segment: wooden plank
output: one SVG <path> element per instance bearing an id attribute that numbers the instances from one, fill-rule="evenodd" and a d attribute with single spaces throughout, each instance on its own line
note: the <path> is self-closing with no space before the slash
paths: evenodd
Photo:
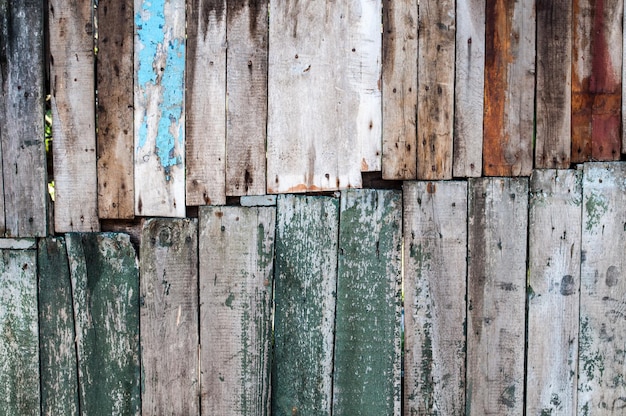
<path id="1" fill-rule="evenodd" d="M 259 196 L 241 196 L 240 201 L 241 206 L 276 206 L 276 202 L 277 196 L 275 195 L 263 195 Z"/>
<path id="2" fill-rule="evenodd" d="M 66 246 L 64 238 L 50 238 L 38 240 L 39 309 L 40 351 L 41 385 L 41 414 L 50 416 L 64 414 L 75 416 L 79 414 L 78 379 L 74 319 L 72 307 L 72 294 L 70 274 Z"/>
<path id="3" fill-rule="evenodd" d="M 535 170 L 531 178 L 531 191 L 529 215 L 529 251 L 527 357 L 526 396 L 525 410 L 527 415 L 556 414 L 572 415 L 576 414 L 578 347 L 578 321 L 579 313 L 582 173 L 572 170 Z"/>
<path id="4" fill-rule="evenodd" d="M 417 109 L 417 76 L 418 42 L 417 35 L 418 9 L 416 0 L 383 0 L 383 46 L 382 81 L 383 116 L 382 143 L 383 152 L 382 159 L 382 175 L 384 179 L 397 180 L 415 179 L 417 172 L 417 131 L 416 127 Z"/>
<path id="5" fill-rule="evenodd" d="M 578 415 L 622 415 L 626 404 L 626 382 L 623 372 L 626 337 L 624 302 L 626 294 L 626 281 L 623 277 L 623 272 L 626 268 L 624 253 L 626 249 L 626 214 L 623 208 L 626 203 L 626 166 L 622 163 L 589 163 L 584 166 L 583 192 L 581 274 L 578 394 Z"/>
<path id="6" fill-rule="evenodd" d="M 0 250 L 0 257 L 0 410 L 0 414 L 8 416 L 40 415 L 39 362 L 39 342 L 37 298 L 36 250 Z"/>
<path id="7" fill-rule="evenodd" d="M 482 178 L 469 180 L 468 263 L 467 373 L 466 405 L 468 415 L 518 415 L 523 413 L 524 381 L 525 305 L 528 198 L 528 181 L 524 178 Z"/>
<path id="8" fill-rule="evenodd" d="M 331 414 L 332 390 L 333 352 L 337 273 L 337 252 L 339 217 L 338 199 L 327 197 L 280 195 L 277 202 L 275 280 L 274 354 L 272 372 L 272 414 L 283 415 Z"/>
<path id="9" fill-rule="evenodd" d="M 227 104 L 226 152 L 226 194 L 238 196 L 245 195 L 265 195 L 266 185 L 266 172 L 265 153 L 267 114 L 268 24 L 268 0 L 244 1 L 228 1 L 227 16 Z"/>
<path id="10" fill-rule="evenodd" d="M 533 139 L 535 68 L 535 0 L 525 0 L 514 2 L 499 0 L 486 8 L 485 41 L 485 88 L 484 111 L 483 166 L 483 174 L 489 176 L 529 176 L 533 166 Z"/>
<path id="11" fill-rule="evenodd" d="M 198 281 L 197 220 L 183 219 L 149 219 L 145 224 L 142 233 L 140 276 L 140 308 L 142 380 L 142 414 L 199 414 L 199 373 L 198 350 L 199 346 L 198 299 Z"/>
<path id="12" fill-rule="evenodd" d="M 133 80 L 134 76 L 133 59 L 133 38 L 134 34 L 133 13 L 133 0 L 114 1 L 110 0 L 99 0 L 97 10 L 98 23 L 97 86 L 98 94 L 97 117 L 97 127 L 98 212 L 100 218 L 121 219 L 129 219 L 134 217 L 133 138 Z"/>
<path id="13" fill-rule="evenodd" d="M 35 249 L 37 245 L 36 244 L 36 240 L 28 238 L 22 239 L 16 239 L 0 238 L 0 249 Z"/>
<path id="14" fill-rule="evenodd" d="M 578 163 L 590 160 L 619 160 L 621 142 L 620 127 L 621 119 L 622 29 L 623 2 L 616 0 L 573 0 L 572 45 L 572 162 Z"/>
<path id="15" fill-rule="evenodd" d="M 200 333 L 202 345 L 201 359 L 202 375 L 202 412 L 211 415 L 270 415 L 270 374 L 274 237 L 276 208 L 212 207 L 201 207 L 199 212 L 200 230 Z"/>
<path id="16" fill-rule="evenodd" d="M 0 191 L 3 201 L 0 205 L 0 231 L 9 237 L 26 237 L 45 236 L 47 232 L 47 180 L 43 117 L 44 113 L 44 50 L 43 45 L 44 8 L 42 0 L 29 0 L 17 2 L 0 1 L 0 83 L 0 134 L 3 181 Z"/>
<path id="17" fill-rule="evenodd" d="M 224 0 L 188 0 L 187 5 L 187 19 L 186 108 L 186 204 L 194 206 L 209 204 L 222 205 L 226 203 L 225 185 L 226 147 L 226 5 Z"/>
<path id="18" fill-rule="evenodd" d="M 66 243 L 71 279 L 78 365 L 80 410 L 82 415 L 109 414 L 139 415 L 140 411 L 139 322 L 139 279 L 136 255 L 128 236 L 124 234 L 94 233 L 66 233 Z"/>
<path id="19" fill-rule="evenodd" d="M 135 0 L 135 101 L 135 151 L 134 155 L 135 199 L 135 215 L 181 217 L 185 217 L 185 104 L 184 100 L 185 82 L 185 0 Z"/>
<path id="20" fill-rule="evenodd" d="M 417 149 L 417 178 L 431 180 L 452 178 L 452 163 L 454 108 L 455 48 L 455 0 L 424 0 L 419 3 L 418 28 L 418 90 L 417 113 L 418 130 Z"/>
<path id="21" fill-rule="evenodd" d="M 357 76 L 360 69 L 352 57 L 349 36 L 354 20 L 348 17 L 355 11 L 357 5 L 340 2 L 310 2 L 304 3 L 270 2 L 268 98 L 267 193 L 281 193 L 330 190 L 361 187 L 361 162 L 360 147 L 357 126 L 361 83 Z M 374 25 L 369 29 L 377 32 L 380 28 Z"/>
<path id="22" fill-rule="evenodd" d="M 455 68 L 455 97 L 453 159 L 453 176 L 458 177 L 479 177 L 482 173 L 483 114 L 484 110 L 485 45 L 485 0 L 456 0 L 456 45 Z"/>
<path id="23" fill-rule="evenodd" d="M 54 222 L 56 232 L 99 231 L 97 195 L 97 174 L 95 124 L 95 89 L 93 23 L 93 5 L 91 1 L 68 1 L 50 0 L 49 6 L 50 71 L 51 89 L 52 129 L 54 140 L 53 148 L 55 193 Z"/>
<path id="24" fill-rule="evenodd" d="M 405 306 L 405 360 L 404 407 L 407 414 L 434 415 L 438 414 L 465 415 L 465 368 L 466 348 L 465 333 L 466 311 L 467 205 L 467 182 L 408 182 L 404 184 Z"/>

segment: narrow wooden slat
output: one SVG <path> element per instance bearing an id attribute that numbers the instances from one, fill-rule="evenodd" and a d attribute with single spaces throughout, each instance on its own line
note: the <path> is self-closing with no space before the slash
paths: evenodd
<path id="1" fill-rule="evenodd" d="M 463 182 L 407 182 L 404 187 L 405 341 L 405 353 L 404 406 L 406 414 L 435 415 L 465 415 L 465 333 L 466 311 L 467 205 L 467 184 Z"/>
<path id="2" fill-rule="evenodd" d="M 535 70 L 535 31 L 534 0 L 523 0 L 515 2 L 497 0 L 486 7 L 485 40 L 485 81 L 483 163 L 483 174 L 489 176 L 529 176 L 533 165 L 533 133 Z"/>
<path id="3" fill-rule="evenodd" d="M 42 0 L 27 0 L 18 2 L 0 1 L 0 76 L 0 135 L 2 163 L 3 184 L 0 189 L 3 200 L 0 204 L 0 231 L 11 237 L 27 237 L 44 236 L 47 232 L 47 179 L 44 137 L 44 55 L 43 42 L 44 8 Z"/>
<path id="4" fill-rule="evenodd" d="M 98 90 L 97 127 L 98 212 L 100 218 L 125 219 L 134 218 L 133 137 L 133 32 L 133 0 L 114 1 L 110 0 L 99 0 L 97 9 L 98 19 L 97 90 Z"/>
<path id="5" fill-rule="evenodd" d="M 383 52 L 382 75 L 383 122 L 382 135 L 382 175 L 384 179 L 397 180 L 415 179 L 417 172 L 417 132 L 416 128 L 417 106 L 417 78 L 418 40 L 417 35 L 418 9 L 416 0 L 383 0 Z"/>
<path id="6" fill-rule="evenodd" d="M 456 0 L 456 27 L 455 96 L 453 162 L 453 176 L 458 177 L 477 177 L 482 175 L 482 156 L 485 64 L 485 0 Z"/>
<path id="7" fill-rule="evenodd" d="M 0 414 L 8 416 L 40 415 L 39 362 L 39 343 L 37 297 L 36 250 L 0 250 L 0 257 L 0 401 Z"/>
<path id="8" fill-rule="evenodd" d="M 49 10 L 50 69 L 53 145 L 55 193 L 54 222 L 56 232 L 91 231 L 99 231 L 97 196 L 97 174 L 95 124 L 95 89 L 93 23 L 93 5 L 91 1 L 69 1 L 52 0 L 48 2 Z"/>
<path id="9" fill-rule="evenodd" d="M 528 415 L 541 415 L 555 414 L 576 415 L 579 299 L 580 277 L 580 265 L 582 173 L 572 170 L 535 170 L 531 178 L 531 194 L 529 214 L 529 257 L 528 318 L 526 400 L 525 408 Z"/>
<path id="10" fill-rule="evenodd" d="M 80 411 L 82 415 L 109 414 L 139 415 L 141 408 L 140 402 L 139 357 L 139 278 L 136 255 L 127 235 L 106 233 L 98 234 L 66 233 L 66 243 L 71 279 L 78 363 Z"/>
<path id="11" fill-rule="evenodd" d="M 417 147 L 417 178 L 434 180 L 439 179 L 450 179 L 452 175 L 452 163 L 454 107 L 455 49 L 455 0 L 423 0 L 419 3 L 418 28 L 418 91 L 417 112 L 418 132 Z"/>
<path id="12" fill-rule="evenodd" d="M 0 241 L 0 249 L 35 249 L 37 246 L 36 240 L 28 238 L 22 239 L 16 239 L 2 238 Z"/>
<path id="13" fill-rule="evenodd" d="M 210 415 L 270 415 L 270 364 L 272 317 L 273 258 L 274 250 L 275 208 L 213 207 L 202 207 L 199 214 L 200 228 L 200 295 L 202 391 L 202 413 Z"/>
<path id="14" fill-rule="evenodd" d="M 333 395 L 333 414 L 352 415 L 368 414 L 373 415 L 400 415 L 400 401 L 401 389 L 400 366 L 401 264 L 402 200 L 400 191 L 371 190 L 349 191 L 342 192 L 341 200 L 337 292 Z"/>
<path id="15" fill-rule="evenodd" d="M 135 92 L 134 96 L 135 140 L 134 166 L 135 190 L 135 215 L 181 217 L 185 216 L 185 104 L 184 100 L 185 40 L 185 0 L 134 0 L 135 18 Z"/>
<path id="16" fill-rule="evenodd" d="M 263 195 L 266 190 L 266 171 L 265 154 L 267 111 L 268 29 L 268 2 L 263 0 L 247 1 L 228 1 L 227 16 L 227 84 L 226 189 L 226 195 Z"/>
<path id="17" fill-rule="evenodd" d="M 74 317 L 72 307 L 72 292 L 70 274 L 65 241 L 63 238 L 48 238 L 39 240 L 38 247 L 39 307 L 41 389 L 41 406 L 42 414 L 51 416 L 63 414 L 74 416 L 79 414 L 78 380 Z"/>
<path id="18" fill-rule="evenodd" d="M 466 407 L 468 415 L 521 415 L 524 407 L 524 363 L 525 307 L 528 188 L 528 181 L 524 178 L 482 178 L 469 180 L 468 261 L 467 369 Z"/>
<path id="19" fill-rule="evenodd" d="M 626 279 L 624 279 L 626 242 L 626 213 L 623 208 L 626 203 L 626 166 L 622 163 L 589 163 L 584 166 L 583 189 L 580 318 L 578 368 L 578 415 L 622 415 L 626 404 L 626 381 L 624 377 L 624 348 L 626 337 L 624 299 L 626 295 Z"/>
<path id="20" fill-rule="evenodd" d="M 332 397 L 333 341 L 334 341 L 337 267 L 337 249 L 339 212 L 338 201 L 329 197 L 281 196 L 277 200 L 275 283 L 274 355 L 272 370 L 272 415 L 330 415 Z"/>
<path id="21" fill-rule="evenodd" d="M 140 275 L 141 323 L 142 415 L 186 415 L 199 414 L 199 392 L 198 327 L 197 221 L 186 219 L 150 219 L 145 223 L 142 233 Z"/>

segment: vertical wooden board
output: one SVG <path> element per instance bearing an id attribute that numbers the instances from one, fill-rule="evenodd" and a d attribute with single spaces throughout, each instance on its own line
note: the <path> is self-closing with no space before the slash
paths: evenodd
<path id="1" fill-rule="evenodd" d="M 40 354 L 41 384 L 41 414 L 50 416 L 64 414 L 75 416 L 79 414 L 78 379 L 75 340 L 74 316 L 72 308 L 72 294 L 70 273 L 65 241 L 63 238 L 49 238 L 39 240 L 38 246 L 39 306 Z"/>
<path id="2" fill-rule="evenodd" d="M 454 107 L 455 49 L 455 0 L 426 0 L 419 3 L 418 40 L 418 71 L 417 132 L 417 179 L 450 179 L 452 175 L 452 163 Z"/>
<path id="3" fill-rule="evenodd" d="M 202 413 L 210 415 L 270 415 L 270 374 L 274 237 L 276 207 L 249 208 L 241 207 L 202 207 L 199 214 L 200 228 L 200 312 L 202 353 L 201 357 Z"/>
<path id="4" fill-rule="evenodd" d="M 572 7 L 572 0 L 537 0 L 537 71 L 536 104 L 537 105 L 535 168 L 554 168 L 565 169 L 569 168 L 571 151 L 571 108 Z"/>
<path id="5" fill-rule="evenodd" d="M 53 145 L 55 194 L 54 215 L 55 232 L 99 231 L 97 192 L 97 172 L 95 126 L 95 84 L 93 28 L 93 5 L 91 1 L 74 1 L 49 0 L 50 69 Z"/>
<path id="6" fill-rule="evenodd" d="M 26 237 L 45 236 L 47 232 L 47 179 L 44 134 L 44 50 L 43 46 L 44 6 L 42 0 L 29 0 L 17 2 L 0 1 L 0 85 L 0 140 L 2 148 L 3 185 L 0 189 L 3 201 L 0 205 L 0 231 L 4 231 L 7 237 Z"/>
<path id="7" fill-rule="evenodd" d="M 134 0 L 135 22 L 135 53 L 134 120 L 135 150 L 134 157 L 135 215 L 181 217 L 185 217 L 185 104 L 184 100 L 185 52 L 185 0 Z"/>
<path id="8" fill-rule="evenodd" d="M 272 415 L 330 415 L 332 398 L 333 343 L 334 339 L 337 272 L 337 258 L 339 215 L 338 199 L 327 197 L 280 195 L 277 202 L 275 284 L 274 355 L 272 370 Z"/>
<path id="9" fill-rule="evenodd" d="M 136 256 L 128 235 L 108 233 L 66 233 L 66 244 L 71 278 L 78 364 L 80 412 L 83 416 L 113 414 L 140 415 L 139 318 L 139 277 Z"/>
<path id="10" fill-rule="evenodd" d="M 489 176 L 529 176 L 533 167 L 533 139 L 535 75 L 535 0 L 524 0 L 513 2 L 502 0 L 497 0 L 486 8 L 485 39 L 485 88 L 484 111 L 483 164 L 483 174 Z"/>
<path id="11" fill-rule="evenodd" d="M 227 18 L 227 77 L 226 180 L 226 195 L 263 195 L 266 190 L 266 172 L 265 155 L 267 112 L 268 0 L 243 1 L 228 1 Z"/>
<path id="12" fill-rule="evenodd" d="M 626 295 L 626 280 L 622 277 L 626 266 L 624 254 L 626 250 L 626 214 L 623 208 L 626 203 L 626 166 L 622 163 L 589 163 L 584 166 L 583 190 L 580 317 L 579 342 L 578 415 L 614 415 L 623 414 L 626 403 L 626 381 L 624 374 L 626 331 L 624 324 L 624 299 Z"/>
<path id="13" fill-rule="evenodd" d="M 382 96 L 383 104 L 382 121 L 382 175 L 384 179 L 397 180 L 415 179 L 417 172 L 417 131 L 416 127 L 417 109 L 417 90 L 418 28 L 418 8 L 416 0 L 383 0 L 383 29 Z"/>
<path id="14" fill-rule="evenodd" d="M 528 201 L 528 180 L 524 178 L 482 178 L 469 180 L 468 261 L 467 364 L 466 406 L 468 415 L 518 415 L 523 413 L 524 381 L 525 303 Z"/>
<path id="15" fill-rule="evenodd" d="M 528 288 L 527 371 L 526 380 L 526 414 L 531 415 L 561 414 L 566 415 L 576 414 L 578 347 L 578 321 L 579 311 L 582 173 L 572 170 L 535 170 L 531 178 L 530 191 L 529 225 Z"/>
<path id="16" fill-rule="evenodd" d="M 371 190 L 349 191 L 342 192 L 341 201 L 339 241 L 339 261 L 338 265 L 333 395 L 333 414 L 346 415 L 400 415 L 401 378 L 400 337 L 401 295 L 402 195 L 400 191 Z"/>
<path id="17" fill-rule="evenodd" d="M 39 361 L 39 344 L 37 299 L 36 250 L 0 250 L 0 404 L 0 414 L 8 416 L 36 415 L 40 414 Z"/>
<path id="18" fill-rule="evenodd" d="M 465 350 L 467 247 L 467 182 L 407 182 L 404 187 L 405 341 L 404 409 L 407 414 L 434 415 L 465 415 Z"/>
<path id="19" fill-rule="evenodd" d="M 361 82 L 357 77 L 360 67 L 352 55 L 349 34 L 355 21 L 349 17 L 358 9 L 358 3 L 334 2 L 270 2 L 268 85 L 267 193 L 280 193 L 329 190 L 361 187 L 361 166 L 360 143 L 357 126 Z M 369 29 L 378 31 L 379 27 L 373 26 Z"/>
<path id="20" fill-rule="evenodd" d="M 133 136 L 133 80 L 134 76 L 133 59 L 133 37 L 134 33 L 133 12 L 133 0 L 114 1 L 110 0 L 99 0 L 97 9 L 98 25 L 97 84 L 98 95 L 97 118 L 97 127 L 98 213 L 100 218 L 127 219 L 134 217 Z"/>
<path id="21" fill-rule="evenodd" d="M 140 278 L 140 307 L 142 382 L 142 414 L 181 414 L 199 414 L 199 388 L 198 335 L 199 331 L 198 314 L 198 280 L 197 221 L 186 219 L 151 219 L 146 222 L 142 231 Z"/>
<path id="22" fill-rule="evenodd" d="M 186 94 L 186 204 L 194 206 L 211 204 L 222 205 L 226 203 L 225 185 L 226 151 L 226 8 L 225 0 L 189 0 L 187 4 Z"/>
<path id="23" fill-rule="evenodd" d="M 456 0 L 456 44 L 455 67 L 455 97 L 453 153 L 453 177 L 480 177 L 482 172 L 482 153 L 483 131 L 485 62 L 485 0 Z"/>

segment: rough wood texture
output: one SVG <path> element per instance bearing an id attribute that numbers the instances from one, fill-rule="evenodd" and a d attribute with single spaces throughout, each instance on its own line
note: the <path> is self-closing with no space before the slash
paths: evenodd
<path id="1" fill-rule="evenodd" d="M 382 75 L 383 119 L 382 142 L 383 153 L 382 158 L 382 175 L 384 179 L 397 180 L 415 179 L 417 172 L 417 131 L 416 127 L 417 107 L 417 78 L 418 40 L 417 35 L 418 9 L 416 0 L 383 0 L 383 52 Z"/>
<path id="2" fill-rule="evenodd" d="M 78 378 L 74 318 L 72 307 L 72 292 L 69 266 L 65 242 L 63 238 L 49 238 L 38 241 L 39 308 L 40 352 L 41 384 L 41 414 L 52 416 L 61 414 L 75 416 L 79 414 Z"/>
<path id="3" fill-rule="evenodd" d="M 258 208 L 230 207 L 219 208 L 202 207 L 199 214 L 200 228 L 200 299 L 202 390 L 202 414 L 231 416 L 258 415 L 270 415 L 270 374 L 274 237 L 276 208 Z"/>
<path id="4" fill-rule="evenodd" d="M 333 361 L 333 351 L 336 295 L 338 226 L 339 218 L 338 200 L 334 198 L 286 195 L 280 195 L 277 201 L 275 283 L 274 357 L 272 371 L 272 415 L 330 415 Z"/>
<path id="5" fill-rule="evenodd" d="M 55 193 L 54 222 L 56 232 L 91 231 L 99 231 L 97 196 L 97 174 L 95 124 L 95 89 L 93 23 L 93 6 L 91 1 L 73 1 L 49 0 L 50 67 L 51 99 L 54 145 L 53 145 Z"/>
<path id="6" fill-rule="evenodd" d="M 135 215 L 181 217 L 185 217 L 185 104 L 184 100 L 185 40 L 185 0 L 134 0 L 135 10 L 135 116 L 135 152 L 134 156 L 135 194 Z"/>
<path id="7" fill-rule="evenodd" d="M 572 170 L 535 170 L 531 178 L 529 224 L 528 329 L 527 344 L 526 415 L 544 415 L 555 414 L 576 415 L 578 338 L 578 316 L 579 311 L 582 173 Z"/>
<path id="8" fill-rule="evenodd" d="M 405 354 L 404 406 L 406 414 L 433 415 L 465 415 L 465 332 L 466 310 L 467 206 L 467 182 L 407 182 L 404 187 L 405 341 Z"/>
<path id="9" fill-rule="evenodd" d="M 468 261 L 467 362 L 467 374 L 466 403 L 468 415 L 521 415 L 524 407 L 524 362 L 526 269 L 528 197 L 528 180 L 524 178 L 482 178 L 469 180 Z"/>
<path id="10" fill-rule="evenodd" d="M 26 237 L 45 236 L 47 232 L 47 179 L 44 137 L 44 53 L 43 44 L 44 8 L 42 0 L 27 0 L 16 2 L 0 0 L 0 136 L 3 180 L 0 189 L 0 233 L 4 232 L 8 237 Z"/>
<path id="11" fill-rule="evenodd" d="M 36 250 L 0 250 L 0 257 L 0 414 L 7 416 L 40 415 L 39 360 L 39 345 L 37 301 Z"/>
<path id="12" fill-rule="evenodd" d="M 372 190 L 349 191 L 342 192 L 341 199 L 337 292 L 333 395 L 333 414 L 350 415 L 400 415 L 401 378 L 400 347 L 401 287 L 402 199 L 401 191 Z"/>
<path id="13" fill-rule="evenodd" d="M 487 176 L 529 176 L 533 166 L 533 135 L 535 72 L 535 31 L 534 0 L 523 0 L 514 2 L 503 0 L 497 0 L 486 8 L 485 39 L 485 84 L 483 162 L 483 174 Z"/>
<path id="14" fill-rule="evenodd" d="M 423 0 L 419 2 L 418 29 L 418 59 L 417 144 L 417 178 L 434 180 L 439 179 L 450 179 L 452 175 L 452 163 L 454 107 L 455 51 L 455 0 Z"/>
<path id="15" fill-rule="evenodd" d="M 83 416 L 113 414 L 140 415 L 139 318 L 139 279 L 136 256 L 128 236 L 121 234 L 88 234 L 72 233 L 66 235 L 66 241 L 72 288 L 74 320 L 76 331 L 76 346 L 78 361 L 80 411 Z"/>
<path id="16" fill-rule="evenodd" d="M 98 212 L 100 218 L 127 219 L 134 217 L 133 139 L 133 28 L 133 0 L 114 1 L 110 0 L 99 0 L 97 10 L 98 20 L 97 91 L 98 89 L 97 127 Z"/>
<path id="17" fill-rule="evenodd" d="M 622 415 L 626 406 L 626 381 L 624 377 L 624 347 L 626 336 L 624 300 L 626 296 L 626 279 L 624 279 L 626 242 L 626 214 L 623 208 L 626 203 L 626 166 L 622 163 L 585 163 L 583 186 L 582 240 L 579 350 L 578 415 Z"/>
<path id="18" fill-rule="evenodd" d="M 240 1 L 227 1 L 227 40 L 228 44 L 227 55 L 227 117 L 226 140 L 226 195 L 263 195 L 266 190 L 266 166 L 265 157 L 267 109 L 268 29 L 268 0 Z"/>
<path id="19" fill-rule="evenodd" d="M 141 306 L 140 310 L 142 379 L 142 415 L 186 415 L 199 414 L 199 372 L 198 349 L 199 345 L 198 300 L 198 280 L 197 221 L 186 219 L 151 219 L 146 222 L 142 232 L 140 257 L 141 261 L 140 292 Z"/>
<path id="20" fill-rule="evenodd" d="M 482 173 L 482 153 L 483 131 L 485 56 L 485 0 L 456 0 L 456 31 L 455 90 L 453 175 L 457 177 L 479 177 Z"/>
<path id="21" fill-rule="evenodd" d="M 224 0 L 189 0 L 187 4 L 187 21 L 186 112 L 186 204 L 194 206 L 207 204 L 222 205 L 226 203 L 225 185 L 226 147 L 226 5 Z"/>

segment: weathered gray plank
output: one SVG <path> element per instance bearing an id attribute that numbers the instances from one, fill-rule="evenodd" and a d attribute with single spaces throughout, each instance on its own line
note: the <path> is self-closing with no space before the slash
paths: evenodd
<path id="1" fill-rule="evenodd" d="M 198 316 L 198 280 L 197 221 L 186 219 L 151 219 L 146 222 L 142 231 L 140 278 L 141 319 L 142 404 L 142 415 L 186 415 L 199 414 L 199 388 L 198 335 L 199 331 Z"/>
<path id="2" fill-rule="evenodd" d="M 572 170 L 535 170 L 531 178 L 531 195 L 529 212 L 528 333 L 527 344 L 526 415 L 538 415 L 558 414 L 569 415 L 576 414 L 580 266 L 582 173 Z"/>
<path id="3" fill-rule="evenodd" d="M 274 359 L 272 369 L 272 415 L 330 415 L 333 359 L 333 348 L 336 298 L 338 224 L 339 218 L 338 200 L 333 198 L 288 195 L 279 197 L 277 202 L 275 280 Z"/>
<path id="4" fill-rule="evenodd" d="M 36 250 L 0 250 L 0 414 L 7 416 L 40 415 L 39 362 L 39 347 L 37 297 Z"/>
<path id="5" fill-rule="evenodd" d="M 35 249 L 37 246 L 36 240 L 28 238 L 22 239 L 18 239 L 0 238 L 0 249 Z"/>
<path id="6" fill-rule="evenodd" d="M 272 303 L 275 208 L 266 207 L 260 208 L 226 207 L 222 208 L 202 207 L 199 214 L 200 230 L 200 299 L 202 390 L 202 413 L 210 415 L 270 415 L 270 362 L 272 318 Z"/>
<path id="7" fill-rule="evenodd" d="M 528 183 L 527 178 L 482 178 L 469 180 L 468 262 L 467 362 L 466 401 L 468 415 L 518 415 L 523 413 L 524 381 L 525 296 L 526 278 Z"/>
<path id="8" fill-rule="evenodd" d="M 466 311 L 467 205 L 467 182 L 406 182 L 404 188 L 405 340 L 405 356 L 404 407 L 407 414 L 434 415 L 465 415 L 465 333 Z"/>
<path id="9" fill-rule="evenodd" d="M 72 288 L 80 394 L 80 411 L 82 415 L 110 415 L 115 414 L 140 415 L 139 322 L 139 279 L 136 256 L 128 236 L 123 234 L 89 234 L 71 233 L 66 235 L 66 241 Z"/>
<path id="10" fill-rule="evenodd" d="M 578 415 L 614 415 L 623 414 L 626 403 L 626 380 L 624 376 L 626 329 L 624 322 L 626 315 L 624 303 L 626 296 L 626 280 L 623 275 L 626 268 L 626 226 L 626 212 L 624 208 L 626 201 L 626 166 L 622 163 L 589 163 L 584 166 L 583 190 L 580 319 L 579 346 Z"/>

